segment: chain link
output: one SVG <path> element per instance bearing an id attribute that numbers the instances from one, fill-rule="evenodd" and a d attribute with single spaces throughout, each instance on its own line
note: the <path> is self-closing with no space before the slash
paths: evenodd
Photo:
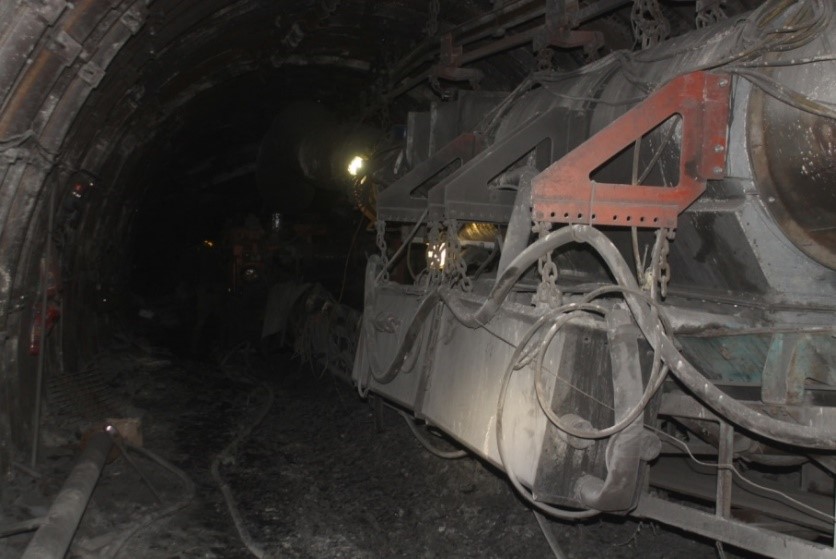
<path id="1" fill-rule="evenodd" d="M 696 14 L 695 21 L 697 29 L 707 27 L 727 18 L 727 15 L 722 6 L 726 0 L 697 0 L 696 5 Z"/>
<path id="2" fill-rule="evenodd" d="M 541 277 L 541 281 L 537 288 L 534 298 L 535 305 L 547 305 L 551 307 L 556 307 L 562 304 L 562 293 L 557 286 L 558 270 L 556 265 L 553 260 L 551 251 L 550 251 L 538 259 L 538 271 Z M 550 231 L 552 224 L 548 222 L 537 222 L 532 228 L 533 232 L 538 234 L 538 238 L 542 239 Z"/>
<path id="3" fill-rule="evenodd" d="M 659 43 L 665 39 L 670 35 L 670 23 L 664 15 L 659 4 L 658 0 L 634 0 L 631 15 L 631 22 L 634 38 L 640 44 L 643 50 Z"/>
<path id="4" fill-rule="evenodd" d="M 553 63 L 554 50 L 549 47 L 544 47 L 537 52 L 537 63 L 538 71 L 545 72 L 554 70 Z"/>
<path id="5" fill-rule="evenodd" d="M 664 298 L 667 296 L 668 286 L 671 276 L 671 270 L 668 258 L 670 250 L 670 242 L 674 240 L 675 236 L 675 229 L 669 229 L 664 232 L 660 256 L 660 270 L 659 274 L 660 290 L 661 297 Z"/>
<path id="6" fill-rule="evenodd" d="M 441 225 L 438 221 L 434 221 L 428 224 L 427 243 L 428 247 L 427 256 L 427 270 L 428 277 L 427 282 L 427 286 L 435 286 L 440 283 L 442 274 L 441 257 L 442 247 L 440 229 Z"/>
<path id="7" fill-rule="evenodd" d="M 385 237 L 386 227 L 385 221 L 379 219 L 375 222 L 376 232 L 376 244 L 381 256 L 381 262 L 383 270 L 381 277 L 384 281 L 388 281 L 389 275 L 387 270 L 388 266 L 388 258 L 386 241 Z"/>
<path id="8" fill-rule="evenodd" d="M 468 292 L 472 290 L 472 284 L 471 280 L 467 275 L 467 265 L 462 253 L 462 249 L 458 235 L 459 229 L 457 220 L 453 219 L 447 219 L 444 224 L 446 228 L 447 246 L 445 273 L 451 285 L 458 285 L 463 291 Z"/>
<path id="9" fill-rule="evenodd" d="M 438 94 L 442 101 L 447 101 L 452 100 L 456 93 L 456 88 L 446 88 L 442 86 L 437 76 L 429 76 L 429 82 L 432 89 L 434 91 Z"/>

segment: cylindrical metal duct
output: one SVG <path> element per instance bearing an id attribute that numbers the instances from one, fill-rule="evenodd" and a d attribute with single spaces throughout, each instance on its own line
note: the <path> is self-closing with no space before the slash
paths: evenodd
<path id="1" fill-rule="evenodd" d="M 22 559 L 60 559 L 64 557 L 71 543 L 79 523 L 95 488 L 113 443 L 111 436 L 103 431 L 91 437 L 87 446 L 52 504 L 46 517 L 24 552 Z"/>
<path id="2" fill-rule="evenodd" d="M 833 6 L 826 2 L 801 2 L 779 14 L 769 14 L 769 2 L 748 18 L 729 20 L 706 29 L 675 38 L 657 48 L 632 55 L 616 53 L 578 71 L 538 77 L 539 86 L 515 103 L 496 130 L 497 139 L 511 134 L 522 123 L 557 106 L 566 109 L 566 132 L 556 154 L 566 153 L 612 122 L 655 88 L 678 75 L 700 69 L 730 72 L 736 84 L 732 101 L 732 120 L 746 116 L 746 134 L 730 145 L 727 176 L 751 181 L 776 224 L 792 243 L 818 263 L 836 270 L 836 140 L 836 120 L 816 112 L 806 101 L 813 99 L 836 115 L 836 78 L 825 60 L 816 64 L 817 57 L 833 54 L 827 38 L 836 35 Z M 681 129 L 674 129 L 671 142 L 665 143 L 667 128 L 663 125 L 643 140 L 638 168 L 645 169 L 658 149 L 664 152 L 648 174 L 646 184 L 675 184 Z M 630 183 L 632 155 L 629 149 L 615 157 L 602 171 L 601 182 Z M 777 28 L 800 28 L 795 34 L 778 38 Z M 788 41 L 771 49 L 770 41 Z M 773 83 L 778 91 L 765 92 Z M 741 190 L 727 196 L 747 195 Z M 798 26 L 795 18 L 807 18 Z"/>

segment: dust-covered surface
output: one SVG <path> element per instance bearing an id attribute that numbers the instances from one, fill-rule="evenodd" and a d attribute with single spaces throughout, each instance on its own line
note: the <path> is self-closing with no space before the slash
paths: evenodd
<path id="1" fill-rule="evenodd" d="M 256 419 L 270 399 L 268 387 L 276 394 L 266 415 L 219 470 L 232 490 L 253 541 L 271 557 L 549 557 L 553 556 L 532 512 L 515 495 L 501 473 L 472 458 L 449 461 L 432 456 L 419 445 L 395 411 L 365 402 L 346 384 L 298 365 L 287 355 L 262 356 L 243 351 L 227 356 L 223 365 L 179 360 L 161 352 L 130 345 L 112 350 L 98 365 L 114 369 L 112 386 L 122 415 L 142 417 L 145 445 L 186 472 L 195 485 L 191 501 L 184 482 L 142 455 L 134 459 L 165 502 L 160 505 L 134 469 L 121 456 L 107 466 L 80 527 L 70 557 L 96 557 L 112 555 L 115 543 L 141 521 L 144 525 L 116 552 L 119 557 L 179 558 L 251 557 L 239 538 L 219 489 L 210 474 L 211 460 Z M 716 557 L 713 545 L 644 522 L 611 518 L 593 520 L 581 525 L 552 524 L 567 557 Z M 79 451 L 79 434 L 91 425 L 78 418 L 65 415 L 48 419 L 39 481 L 19 473 L 3 487 L 3 523 L 44 514 L 51 498 L 59 488 Z M 31 536 L 27 533 L 0 540 L 0 557 L 18 557 Z M 189 504 L 166 518 L 154 519 L 153 513 L 178 502 Z"/>

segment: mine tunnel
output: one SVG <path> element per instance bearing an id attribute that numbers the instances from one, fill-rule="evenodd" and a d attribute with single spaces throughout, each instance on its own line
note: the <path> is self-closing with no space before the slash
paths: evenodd
<path id="1" fill-rule="evenodd" d="M 109 0 L 2 0 L 0 4 L 0 306 L 3 340 L 0 368 L 0 554 L 4 557 L 738 557 L 826 557 L 833 553 L 836 293 L 836 102 L 832 0 Z"/>

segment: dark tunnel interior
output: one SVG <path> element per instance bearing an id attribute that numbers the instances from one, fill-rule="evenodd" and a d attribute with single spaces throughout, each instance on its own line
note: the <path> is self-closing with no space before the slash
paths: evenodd
<path id="1" fill-rule="evenodd" d="M 141 427 L 138 453 L 113 451 L 67 557 L 541 557 L 555 552 L 549 533 L 573 548 L 567 557 L 715 557 L 714 541 L 618 517 L 545 527 L 513 492 L 495 463 L 475 458 L 445 462 L 423 452 L 399 417 L 403 404 L 360 398 L 349 380 L 356 349 L 348 345 L 316 349 L 324 328 L 343 328 L 347 339 L 356 333 L 364 307 L 367 260 L 381 249 L 373 212 L 375 196 L 412 167 L 406 159 L 412 114 L 451 106 L 469 95 L 504 97 L 536 71 L 572 72 L 613 51 L 642 49 L 631 27 L 631 2 L 607 0 L 560 1 L 498 0 L 77 0 L 0 1 L 0 289 L 4 327 L 0 464 L 8 481 L 0 494 L 0 526 L 43 517 L 81 449 L 91 448 L 105 421 Z M 546 12 L 566 4 L 592 15 L 578 27 L 604 38 L 592 51 L 573 45 L 534 49 L 531 39 Z M 674 38 L 693 29 L 695 2 L 656 0 Z M 432 76 L 433 67 L 462 54 L 445 48 L 445 32 L 476 35 L 465 52 L 485 52 L 454 67 L 463 73 Z M 0 556 L 20 556 L 32 535 L 29 529 L 0 536 Z M 757 0 L 722 1 L 731 19 L 762 4 Z M 454 453 L 457 443 L 432 430 L 434 441 Z M 305 296 L 284 307 L 280 295 L 298 291 Z M 348 168 L 357 155 L 366 167 L 356 177 Z M 313 309 L 333 321 L 323 326 Z M 392 275 L 412 274 L 406 265 Z"/>

